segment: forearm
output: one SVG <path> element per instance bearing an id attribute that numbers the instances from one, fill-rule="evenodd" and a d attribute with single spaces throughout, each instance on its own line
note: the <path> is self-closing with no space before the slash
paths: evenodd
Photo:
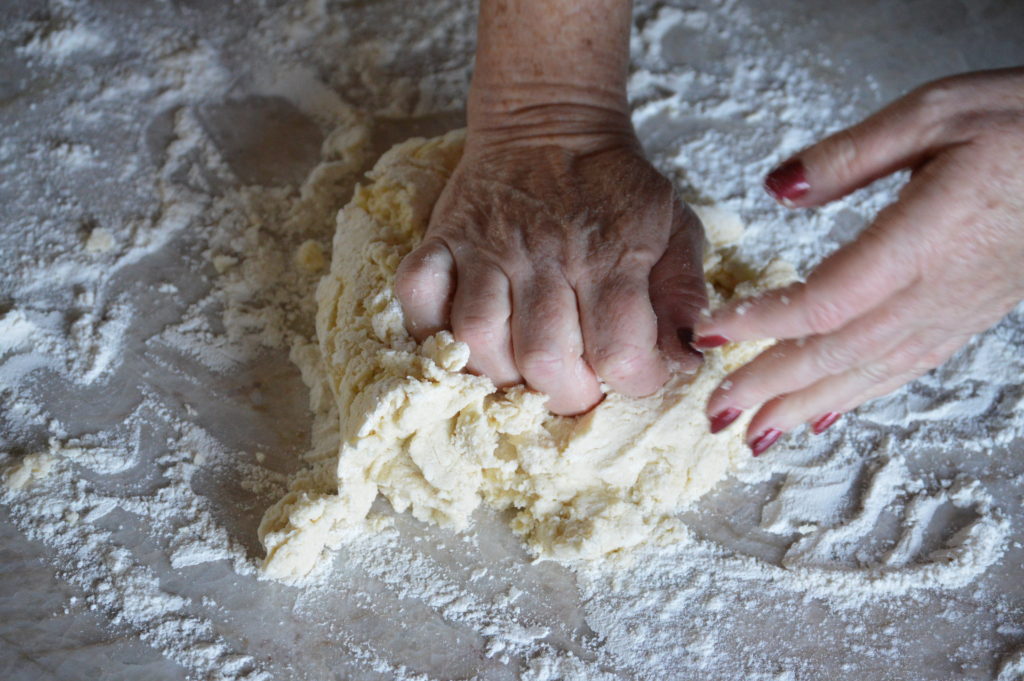
<path id="1" fill-rule="evenodd" d="M 511 125 L 522 128 L 525 132 L 545 130 L 553 127 L 590 132 L 620 131 L 629 125 L 626 85 L 628 71 L 631 0 L 481 0 L 475 70 L 468 105 L 468 118 L 471 131 L 483 132 Z"/>

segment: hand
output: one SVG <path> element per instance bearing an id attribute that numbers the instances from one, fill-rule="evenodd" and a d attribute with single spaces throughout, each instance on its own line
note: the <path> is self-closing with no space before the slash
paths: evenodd
<path id="1" fill-rule="evenodd" d="M 697 346 L 706 348 L 726 342 L 772 337 L 782 340 L 727 378 L 712 395 L 707 408 L 715 432 L 727 426 L 742 411 L 764 403 L 751 422 L 746 436 L 756 456 L 783 433 L 809 420 L 815 433 L 824 430 L 842 413 L 891 391 L 943 363 L 973 335 L 996 323 L 1024 297 L 1024 68 L 955 76 L 924 86 L 852 128 L 840 132 L 802 152 L 768 176 L 765 188 L 786 205 L 803 208 L 824 204 L 899 169 L 910 168 L 913 174 L 894 204 L 883 210 L 857 240 L 826 259 L 804 283 L 725 307 L 697 325 Z"/>
<path id="2" fill-rule="evenodd" d="M 627 117 L 610 115 L 611 122 L 564 134 L 550 125 L 538 133 L 542 112 L 532 108 L 528 135 L 523 126 L 492 126 L 475 133 L 471 126 L 464 154 L 435 207 L 423 243 L 403 261 L 395 285 L 411 332 L 420 340 L 447 326 L 471 348 L 470 370 L 490 377 L 500 387 L 524 382 L 549 396 L 548 408 L 561 415 L 586 412 L 603 398 L 599 380 L 630 397 L 651 394 L 668 378 L 667 356 L 692 369 L 701 361 L 685 342 L 706 300 L 702 267 L 702 229 L 694 214 L 675 198 L 671 184 L 644 159 Z M 562 108 L 550 119 L 563 121 L 574 117 Z"/>

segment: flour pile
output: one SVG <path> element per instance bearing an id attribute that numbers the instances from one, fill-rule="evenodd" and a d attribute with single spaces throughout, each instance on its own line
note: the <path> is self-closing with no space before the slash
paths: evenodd
<path id="1" fill-rule="evenodd" d="M 308 574 L 326 547 L 335 548 L 346 531 L 360 529 L 379 491 L 397 511 L 461 531 L 482 499 L 496 510 L 515 509 L 512 527 L 539 557 L 567 561 L 595 559 L 634 548 L 654 536 L 671 532 L 677 510 L 698 498 L 749 457 L 742 443 L 743 421 L 718 438 L 709 434 L 703 408 L 709 394 L 724 376 L 756 355 L 765 343 L 736 344 L 709 354 L 698 375 L 679 374 L 653 396 L 638 400 L 612 394 L 587 415 L 575 418 L 554 417 L 544 408 L 544 395 L 520 388 L 499 392 L 488 379 L 464 372 L 470 349 L 442 331 L 419 347 L 404 329 L 401 310 L 391 285 L 402 258 L 419 242 L 436 200 L 460 156 L 464 136 L 460 130 L 437 139 L 408 141 L 385 153 L 338 219 L 331 270 L 318 287 L 317 331 L 322 355 L 307 376 L 323 371 L 334 401 L 320 418 L 340 418 L 340 450 L 297 478 L 288 495 L 266 513 L 259 532 L 268 554 L 263 567 L 269 576 L 294 579 Z M 706 272 L 711 303 L 792 282 L 795 272 L 778 260 L 759 270 L 732 259 L 727 246 L 743 233 L 735 217 L 707 208 Z"/>

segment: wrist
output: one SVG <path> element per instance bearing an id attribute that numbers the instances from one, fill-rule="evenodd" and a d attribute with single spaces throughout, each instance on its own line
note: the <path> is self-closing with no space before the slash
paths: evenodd
<path id="1" fill-rule="evenodd" d="M 626 94 L 631 0 L 481 0 L 476 61 L 467 107 L 469 140 L 526 141 L 589 137 L 633 137 Z"/>
<path id="2" fill-rule="evenodd" d="M 606 146 L 626 144 L 638 146 L 625 96 L 619 96 L 614 93 L 575 86 L 559 86 L 552 85 L 482 90 L 474 87 L 467 108 L 468 146 L 539 145 L 553 144 L 585 150 Z"/>
<path id="3" fill-rule="evenodd" d="M 468 94 L 467 115 L 471 126 L 475 120 L 485 120 L 511 116 L 523 111 L 553 104 L 566 107 L 574 107 L 580 110 L 593 109 L 596 114 L 628 117 L 629 111 L 625 83 L 604 82 L 600 79 L 571 81 L 547 78 L 538 78 L 518 82 L 514 79 L 496 80 L 475 75 Z"/>

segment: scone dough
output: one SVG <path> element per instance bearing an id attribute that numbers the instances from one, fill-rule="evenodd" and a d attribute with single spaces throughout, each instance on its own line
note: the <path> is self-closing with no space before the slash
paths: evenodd
<path id="1" fill-rule="evenodd" d="M 379 493 L 398 511 L 457 530 L 466 528 L 481 501 L 496 509 L 514 509 L 512 528 L 538 557 L 568 562 L 625 554 L 635 547 L 672 531 L 677 510 L 700 497 L 750 456 L 742 441 L 745 420 L 716 436 L 709 435 L 704 406 L 711 391 L 726 374 L 759 352 L 765 343 L 732 344 L 707 354 L 704 366 L 696 375 L 676 375 L 653 396 L 635 400 L 613 393 L 587 415 L 575 418 L 554 417 L 544 409 L 545 397 L 522 388 L 500 391 L 486 378 L 465 373 L 469 349 L 444 331 L 418 345 L 408 334 L 392 286 L 397 265 L 422 237 L 433 205 L 459 159 L 465 135 L 459 130 L 435 139 L 411 139 L 385 153 L 338 217 L 330 270 L 317 288 L 319 352 L 297 350 L 320 417 L 310 467 L 294 479 L 288 494 L 267 511 L 260 526 L 265 576 L 289 581 L 303 577 L 350 534 L 368 529 L 367 514 Z M 792 281 L 792 268 L 778 260 L 757 271 L 734 260 L 728 244 L 739 238 L 743 229 L 734 215 L 715 208 L 698 209 L 707 230 L 705 265 L 712 304 Z"/>

